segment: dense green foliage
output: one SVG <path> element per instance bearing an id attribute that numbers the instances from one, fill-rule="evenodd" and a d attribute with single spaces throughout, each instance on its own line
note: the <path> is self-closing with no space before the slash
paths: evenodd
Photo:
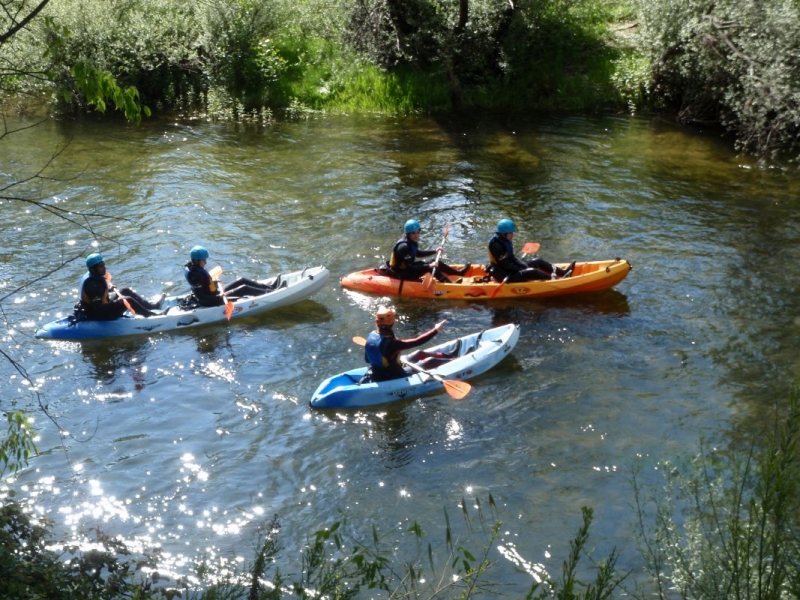
<path id="1" fill-rule="evenodd" d="M 642 27 L 639 46 L 652 63 L 651 77 L 648 85 L 653 102 L 677 112 L 680 120 L 691 123 L 720 124 L 735 133 L 739 148 L 768 157 L 779 152 L 792 155 L 800 149 L 800 4 L 795 0 L 767 0 L 752 2 L 729 0 L 708 3 L 704 0 L 638 0 Z"/>
<path id="2" fill-rule="evenodd" d="M 800 151 L 800 42 L 800 4 L 795 0 L 765 0 L 758 2 L 683 0 L 384 0 L 212 0 L 202 3 L 155 0 L 145 3 L 122 0 L 50 0 L 42 14 L 0 49 L 0 65 L 14 66 L 0 84 L 6 89 L 57 86 L 63 109 L 102 108 L 79 73 L 105 73 L 120 89 L 108 91 L 124 106 L 138 103 L 134 87 L 142 104 L 163 111 L 190 111 L 224 118 L 269 120 L 277 109 L 294 114 L 310 110 L 398 113 L 448 111 L 473 108 L 524 111 L 658 110 L 674 113 L 682 122 L 718 125 L 735 134 L 739 148 L 765 157 L 794 156 Z M 34 0 L 3 0 L 11 5 L 30 6 Z M 39 74 L 25 79 L 18 73 Z"/>
<path id="3" fill-rule="evenodd" d="M 285 108 L 297 103 L 310 108 L 391 112 L 450 110 L 457 107 L 511 108 L 526 109 L 533 107 L 591 109 L 620 101 L 611 83 L 609 64 L 619 51 L 605 42 L 607 14 L 593 6 L 587 9 L 585 3 L 538 0 L 518 5 L 498 0 L 472 0 L 457 4 L 435 0 L 344 0 L 337 2 L 314 0 L 291 4 L 261 0 L 216 0 L 200 4 L 164 0 L 142 3 L 123 1 L 51 0 L 42 19 L 16 44 L 17 53 L 33 64 L 36 56 L 44 56 L 43 69 L 61 74 L 56 81 L 76 108 L 80 107 L 70 72 L 79 61 L 113 75 L 122 87 L 135 86 L 144 104 L 165 110 L 209 109 L 215 112 L 230 109 L 237 118 L 253 110 Z"/>
<path id="4" fill-rule="evenodd" d="M 0 478 L 8 472 L 12 474 L 27 465 L 30 458 L 36 454 L 37 450 L 34 441 L 34 434 L 24 413 L 17 411 L 11 411 L 6 414 L 8 424 L 6 434 L 0 441 Z"/>

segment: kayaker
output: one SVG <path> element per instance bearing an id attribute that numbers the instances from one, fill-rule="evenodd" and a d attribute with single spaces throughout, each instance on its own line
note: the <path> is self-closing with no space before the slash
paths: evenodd
<path id="1" fill-rule="evenodd" d="M 401 279 L 410 280 L 419 279 L 429 272 L 440 282 L 451 283 L 450 279 L 444 275 L 463 276 L 469 269 L 471 265 L 467 264 L 459 270 L 452 267 L 439 260 L 436 270 L 432 261 L 424 261 L 416 259 L 433 256 L 442 251 L 442 247 L 432 250 L 419 250 L 418 245 L 421 233 L 421 227 L 418 221 L 414 219 L 408 219 L 404 225 L 404 234 L 394 245 L 388 264 L 393 275 Z"/>
<path id="2" fill-rule="evenodd" d="M 498 281 L 520 282 L 534 280 L 544 280 L 571 277 L 575 264 L 574 260 L 567 269 L 561 269 L 540 258 L 523 261 L 515 256 L 512 243 L 516 227 L 514 222 L 508 218 L 503 218 L 498 222 L 496 231 L 491 237 L 488 246 L 490 263 L 490 272 L 494 279 Z"/>
<path id="3" fill-rule="evenodd" d="M 273 289 L 267 285 L 244 278 L 240 278 L 229 284 L 224 286 L 205 269 L 209 255 L 209 253 L 205 247 L 197 245 L 190 250 L 190 259 L 185 265 L 185 277 L 192 289 L 192 294 L 202 306 L 220 306 L 225 304 L 226 300 L 235 300 L 245 296 L 257 296 L 262 295 Z"/>
<path id="4" fill-rule="evenodd" d="M 409 375 L 405 370 L 400 359 L 401 352 L 421 345 L 427 342 L 444 328 L 445 320 L 438 323 L 430 330 L 414 338 L 402 339 L 396 339 L 393 329 L 395 321 L 395 312 L 390 308 L 382 307 L 376 313 L 375 320 L 377 329 L 368 335 L 365 347 L 365 361 L 371 365 L 371 381 L 383 381 L 405 377 Z"/>
<path id="5" fill-rule="evenodd" d="M 111 276 L 107 271 L 103 257 L 98 253 L 91 253 L 86 260 L 86 266 L 88 271 L 83 277 L 80 284 L 80 301 L 76 308 L 84 314 L 89 320 L 113 320 L 121 317 L 126 310 L 132 309 L 135 314 L 149 317 L 154 315 L 153 310 L 159 309 L 163 296 L 158 303 L 152 303 L 140 296 L 130 288 L 117 289 L 111 282 Z"/>

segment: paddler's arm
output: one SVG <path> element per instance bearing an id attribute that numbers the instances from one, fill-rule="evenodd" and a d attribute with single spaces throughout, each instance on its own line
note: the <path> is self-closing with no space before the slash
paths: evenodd
<path id="1" fill-rule="evenodd" d="M 414 338 L 398 339 L 391 340 L 389 347 L 389 352 L 391 356 L 396 352 L 401 352 L 424 344 L 433 338 L 437 333 L 443 329 L 446 320 L 443 320 L 435 325 L 432 329 Z"/>

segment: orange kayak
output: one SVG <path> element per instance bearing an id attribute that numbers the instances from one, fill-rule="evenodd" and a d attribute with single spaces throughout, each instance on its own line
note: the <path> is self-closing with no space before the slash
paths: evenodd
<path id="1" fill-rule="evenodd" d="M 627 260 L 618 258 L 612 260 L 577 262 L 572 276 L 563 279 L 530 281 L 518 283 L 499 283 L 490 277 L 482 265 L 473 266 L 457 283 L 459 277 L 450 277 L 454 283 L 444 283 L 434 280 L 427 290 L 421 280 L 402 280 L 388 275 L 379 269 L 370 269 L 351 273 L 341 278 L 340 282 L 343 287 L 356 291 L 383 295 L 454 300 L 479 300 L 521 298 L 540 298 L 599 291 L 609 289 L 624 280 L 632 267 Z M 569 263 L 555 263 L 557 267 L 566 268 Z M 461 268 L 459 264 L 452 267 Z"/>

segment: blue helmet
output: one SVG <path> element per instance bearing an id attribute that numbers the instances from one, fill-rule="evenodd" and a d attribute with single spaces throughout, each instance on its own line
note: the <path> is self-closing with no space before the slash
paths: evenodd
<path id="1" fill-rule="evenodd" d="M 404 228 L 404 232 L 407 234 L 416 232 L 421 230 L 421 227 L 418 221 L 414 219 L 410 219 L 405 222 Z"/>
<path id="2" fill-rule="evenodd" d="M 198 245 L 193 247 L 190 252 L 190 256 L 191 260 L 208 260 L 209 254 L 206 248 Z"/>
<path id="3" fill-rule="evenodd" d="M 100 263 L 103 263 L 104 261 L 103 257 L 98 253 L 91 253 L 86 259 L 86 266 L 90 269 Z"/>
<path id="4" fill-rule="evenodd" d="M 501 234 L 515 233 L 516 227 L 514 223 L 511 219 L 505 218 L 499 221 L 497 225 L 497 232 Z"/>

